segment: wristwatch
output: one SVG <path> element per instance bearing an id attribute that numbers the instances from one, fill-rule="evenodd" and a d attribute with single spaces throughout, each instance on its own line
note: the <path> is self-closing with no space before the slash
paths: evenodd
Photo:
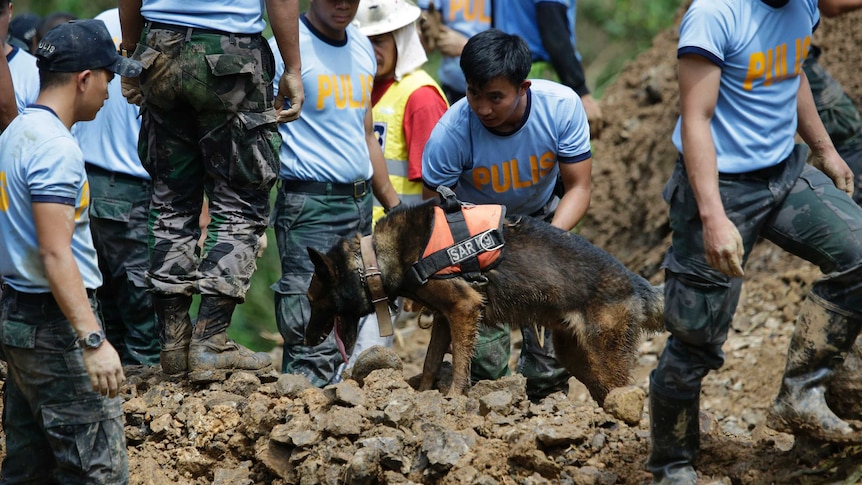
<path id="1" fill-rule="evenodd" d="M 105 341 L 106 337 L 105 333 L 101 330 L 97 331 L 89 332 L 83 337 L 77 338 L 75 342 L 77 347 L 81 349 L 95 349 L 101 346 L 101 344 Z"/>

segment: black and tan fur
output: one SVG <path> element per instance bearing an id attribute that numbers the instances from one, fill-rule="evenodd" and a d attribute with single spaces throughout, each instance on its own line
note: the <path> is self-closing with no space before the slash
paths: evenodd
<path id="1" fill-rule="evenodd" d="M 462 278 L 432 279 L 418 289 L 405 286 L 405 273 L 418 258 L 432 225 L 434 205 L 424 204 L 391 212 L 375 225 L 373 240 L 387 296 L 393 302 L 398 295 L 414 299 L 435 312 L 434 325 L 419 389 L 430 389 L 450 342 L 453 359 L 453 381 L 450 394 L 463 393 L 469 386 L 469 368 L 479 325 L 484 321 L 500 321 L 523 326 L 536 324 L 551 329 L 556 356 L 569 372 L 587 386 L 594 399 L 601 405 L 610 389 L 629 384 L 639 342 L 644 333 L 662 330 L 663 293 L 584 238 L 529 217 L 507 217 L 503 225 L 505 244 L 502 262 L 486 274 L 488 285 L 474 286 Z M 351 239 L 343 239 L 325 255 L 308 248 L 316 269 L 308 292 L 312 315 L 306 334 L 306 344 L 317 345 L 329 334 L 337 320 L 344 345 L 350 350 L 355 343 L 359 318 L 374 311 L 361 278 L 362 263 L 358 235 Z"/>

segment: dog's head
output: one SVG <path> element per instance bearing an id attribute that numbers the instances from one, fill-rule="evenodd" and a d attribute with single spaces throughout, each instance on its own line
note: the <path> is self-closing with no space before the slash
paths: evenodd
<path id="1" fill-rule="evenodd" d="M 312 248 L 307 248 L 311 260 L 315 269 L 307 294 L 311 308 L 311 317 L 305 331 L 304 340 L 305 345 L 314 346 L 321 344 L 334 329 L 336 341 L 345 361 L 347 353 L 351 351 L 356 343 L 360 318 L 369 312 L 365 294 L 357 274 L 350 274 L 346 266 L 340 268 L 332 256 L 343 246 L 338 244 L 329 255 L 321 253 Z"/>

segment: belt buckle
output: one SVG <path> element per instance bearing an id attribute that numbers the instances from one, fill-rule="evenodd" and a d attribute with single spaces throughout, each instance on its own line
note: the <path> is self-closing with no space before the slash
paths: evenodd
<path id="1" fill-rule="evenodd" d="M 353 186 L 354 192 L 354 198 L 359 198 L 364 196 L 367 192 L 367 182 L 368 181 L 364 180 L 354 182 Z"/>

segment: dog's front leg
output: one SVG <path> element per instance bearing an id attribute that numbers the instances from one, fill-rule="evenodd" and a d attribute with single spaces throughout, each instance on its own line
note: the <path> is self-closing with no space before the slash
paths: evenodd
<path id="1" fill-rule="evenodd" d="M 429 344 L 424 362 L 422 376 L 419 387 L 419 391 L 425 391 L 433 388 L 434 381 L 437 379 L 444 356 L 451 342 L 451 335 L 448 321 L 441 315 L 435 313 Z"/>
<path id="2" fill-rule="evenodd" d="M 470 367 L 475 347 L 475 341 L 477 337 L 479 322 L 479 312 L 474 310 L 465 314 L 452 313 L 449 322 L 452 346 L 453 375 L 452 382 L 448 395 L 453 396 L 465 394 L 470 385 Z"/>

